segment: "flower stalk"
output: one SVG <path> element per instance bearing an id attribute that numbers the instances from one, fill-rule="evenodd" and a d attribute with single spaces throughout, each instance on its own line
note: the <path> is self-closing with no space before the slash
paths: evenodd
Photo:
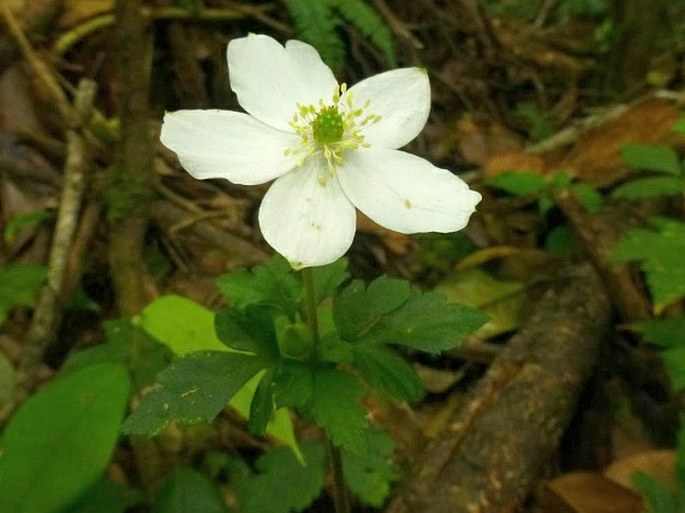
<path id="1" fill-rule="evenodd" d="M 349 498 L 344 478 L 341 453 L 339 448 L 334 445 L 324 430 L 325 441 L 329 465 L 333 478 L 333 498 L 336 513 L 351 513 Z M 311 338 L 313 342 L 310 355 L 310 363 L 314 365 L 317 362 L 320 343 L 320 335 L 319 331 L 317 309 L 318 303 L 315 290 L 315 282 L 313 268 L 308 267 L 301 270 L 301 274 L 304 285 L 305 299 L 307 322 L 310 332 Z"/>

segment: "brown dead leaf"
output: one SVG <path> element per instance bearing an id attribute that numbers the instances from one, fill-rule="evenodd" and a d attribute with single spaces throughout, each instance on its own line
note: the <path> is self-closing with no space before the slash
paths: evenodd
<path id="1" fill-rule="evenodd" d="M 571 150 L 559 160 L 548 162 L 547 170 L 565 169 L 578 178 L 599 187 L 610 186 L 621 180 L 627 175 L 628 171 L 622 160 L 621 153 L 622 146 L 627 143 L 655 144 L 666 141 L 671 135 L 671 128 L 680 116 L 679 112 L 675 104 L 667 100 L 651 99 L 634 106 L 618 117 L 587 132 Z"/>
<path id="2" fill-rule="evenodd" d="M 671 489 L 675 489 L 676 485 L 676 462 L 677 458 L 675 450 L 653 450 L 639 453 L 617 460 L 604 470 L 604 474 L 607 478 L 627 488 L 634 489 L 631 481 L 634 473 L 640 471 L 653 477 Z"/>
<path id="3" fill-rule="evenodd" d="M 364 232 L 371 233 L 379 237 L 382 241 L 384 246 L 392 253 L 398 256 L 407 255 L 411 249 L 412 240 L 406 235 L 389 230 L 379 225 L 358 210 L 357 215 L 357 229 Z"/>
<path id="4" fill-rule="evenodd" d="M 114 9 L 114 0 L 71 0 L 66 2 L 65 8 L 58 20 L 59 26 L 63 28 L 70 28 L 86 20 L 105 13 L 110 12 Z"/>
<path id="5" fill-rule="evenodd" d="M 621 149 L 626 143 L 653 144 L 683 144 L 685 138 L 672 134 L 671 127 L 681 116 L 676 103 L 666 100 L 651 98 L 631 107 L 618 116 L 582 133 L 573 145 L 554 149 L 542 154 L 534 154 L 518 151 L 490 153 L 483 166 L 485 176 L 490 177 L 504 171 L 534 171 L 542 173 L 549 173 L 558 170 L 565 170 L 575 177 L 598 187 L 608 187 L 624 179 L 630 171 L 622 162 Z"/>
<path id="6" fill-rule="evenodd" d="M 573 472 L 556 478 L 546 483 L 539 502 L 539 513 L 640 513 L 642 509 L 642 500 L 639 495 L 599 474 L 590 472 Z"/>

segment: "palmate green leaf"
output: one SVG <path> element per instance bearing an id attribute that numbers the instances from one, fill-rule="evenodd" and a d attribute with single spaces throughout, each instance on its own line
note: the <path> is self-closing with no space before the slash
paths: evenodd
<path id="1" fill-rule="evenodd" d="M 629 328 L 640 333 L 644 336 L 646 342 L 663 348 L 678 347 L 685 348 L 685 317 L 644 321 L 631 324 Z"/>
<path id="2" fill-rule="evenodd" d="M 298 302 L 302 295 L 302 285 L 294 276 L 291 267 L 285 259 L 277 255 L 269 260 L 265 265 L 255 266 L 252 270 L 240 269 L 217 278 L 216 282 L 219 290 L 234 308 L 244 309 L 248 306 L 258 304 L 271 306 L 285 313 L 292 318 L 296 311 Z"/>
<path id="3" fill-rule="evenodd" d="M 366 288 L 361 281 L 355 281 L 345 289 L 341 295 L 336 298 L 333 307 L 333 317 L 341 338 L 348 341 L 356 340 L 375 325 L 383 316 L 398 308 L 408 300 L 411 294 L 409 282 L 402 280 L 382 277 L 375 280 Z"/>
<path id="4" fill-rule="evenodd" d="M 506 171 L 495 176 L 487 180 L 487 184 L 502 190 L 516 196 L 527 195 L 534 195 L 542 192 L 547 189 L 548 185 L 544 178 L 540 173 L 529 171 Z"/>
<path id="5" fill-rule="evenodd" d="M 413 402 L 420 400 L 423 396 L 423 386 L 415 371 L 404 359 L 389 349 L 379 346 L 373 346 L 358 344 L 353 346 L 354 362 L 355 367 L 362 375 L 369 385 L 380 389 L 393 397 Z"/>
<path id="6" fill-rule="evenodd" d="M 383 505 L 390 492 L 391 485 L 398 477 L 392 465 L 392 456 L 394 449 L 393 440 L 385 433 L 375 430 L 367 430 L 367 450 L 362 453 L 352 453 L 342 450 L 343 470 L 346 483 L 350 490 L 359 500 L 365 504 L 379 508 Z"/>
<path id="7" fill-rule="evenodd" d="M 305 406 L 310 403 L 313 390 L 313 376 L 311 367 L 299 361 L 287 359 L 282 359 L 279 363 L 275 370 L 274 377 L 274 399 L 277 408 L 285 407 L 290 408 L 300 408 Z"/>
<path id="8" fill-rule="evenodd" d="M 383 317 L 371 328 L 358 339 L 359 343 L 377 344 L 388 343 L 402 345 L 425 352 L 434 353 L 455 347 L 461 342 L 462 338 L 483 326 L 488 319 L 486 315 L 475 309 L 460 305 L 448 303 L 443 295 L 430 292 L 414 296 L 400 308 Z"/>
<path id="9" fill-rule="evenodd" d="M 277 447 L 262 455 L 256 462 L 258 473 L 254 475 L 241 460 L 231 459 L 228 463 L 232 486 L 237 494 L 239 504 L 238 513 L 285 513 L 302 511 L 310 505 L 320 494 L 324 484 L 325 472 L 325 450 L 320 442 L 306 442 L 301 445 L 305 463 L 297 461 L 291 452 L 281 447 Z"/>
<path id="10" fill-rule="evenodd" d="M 0 511 L 16 513 L 57 513 L 62 511 L 101 478 L 119 436 L 119 427 L 126 408 L 130 391 L 129 375 L 124 365 L 98 364 L 74 372 L 54 380 L 39 392 L 27 400 L 11 419 L 0 440 Z"/>
<path id="11" fill-rule="evenodd" d="M 626 144 L 620 150 L 625 163 L 632 168 L 639 170 L 659 172 L 677 176 L 681 174 L 681 169 L 677 153 L 670 146 L 664 145 Z"/>
<path id="12" fill-rule="evenodd" d="M 359 404 L 364 391 L 360 382 L 351 375 L 335 369 L 318 367 L 313 369 L 313 385 L 311 403 L 308 412 L 316 424 L 326 431 L 332 442 L 337 446 L 354 453 L 365 451 L 365 431 L 368 426 L 365 409 Z"/>
<path id="13" fill-rule="evenodd" d="M 220 491 L 214 483 L 203 474 L 191 468 L 182 468 L 167 477 L 162 485 L 152 508 L 152 513 L 190 513 L 194 512 L 209 513 L 228 513 Z"/>
<path id="14" fill-rule="evenodd" d="M 669 176 L 656 176 L 658 177 L 643 178 L 630 181 L 614 189 L 611 195 L 616 198 L 636 199 L 653 198 L 663 195 L 674 195 L 682 193 L 685 189 L 685 178 Z"/>
<path id="15" fill-rule="evenodd" d="M 11 309 L 17 306 L 25 306 L 30 307 L 34 306 L 39 291 L 47 276 L 47 268 L 43 266 L 27 265 L 13 265 L 0 265 L 0 326 L 5 322 L 7 315 Z"/>
<path id="16" fill-rule="evenodd" d="M 222 310 L 217 313 L 214 322 L 216 333 L 219 339 L 227 346 L 235 350 L 248 352 L 262 355 L 268 358 L 276 358 L 278 354 L 278 347 L 272 315 L 262 307 L 255 305 L 250 305 L 243 310 L 232 308 Z"/>
<path id="17" fill-rule="evenodd" d="M 268 366 L 268 362 L 255 356 L 236 353 L 207 351 L 191 353 L 176 360 L 158 375 L 159 386 L 143 397 L 138 408 L 129 416 L 123 426 L 123 431 L 128 434 L 155 435 L 173 421 L 186 425 L 204 421 L 211 422 L 234 395 L 258 372 Z"/>
<path id="18" fill-rule="evenodd" d="M 641 269 L 645 272 L 648 285 L 653 297 L 657 312 L 661 311 L 667 305 L 685 296 L 685 265 L 683 265 L 683 255 L 685 255 L 685 224 L 671 219 L 662 219 L 656 218 L 651 221 L 656 230 L 639 229 L 628 232 L 621 240 L 612 253 L 612 258 L 617 261 L 639 261 Z"/>

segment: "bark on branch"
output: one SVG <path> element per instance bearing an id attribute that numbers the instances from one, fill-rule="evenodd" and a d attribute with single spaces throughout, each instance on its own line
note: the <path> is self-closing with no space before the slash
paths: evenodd
<path id="1" fill-rule="evenodd" d="M 451 418 L 447 429 L 428 445 L 407 484 L 395 497 L 385 513 L 490 513 L 516 511 L 530 493 L 544 466 L 550 461 L 573 414 L 578 396 L 595 363 L 598 348 L 610 325 L 610 304 L 599 279 L 588 264 L 570 270 L 561 282 L 542 297 L 530 319 L 493 363 L 465 406 Z"/>

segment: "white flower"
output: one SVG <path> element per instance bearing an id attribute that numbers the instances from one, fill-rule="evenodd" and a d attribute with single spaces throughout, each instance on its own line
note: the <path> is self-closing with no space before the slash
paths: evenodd
<path id="1" fill-rule="evenodd" d="M 231 87 L 246 113 L 218 110 L 185 110 L 165 114 L 161 142 L 178 154 L 179 161 L 191 175 L 198 179 L 223 178 L 237 184 L 253 185 L 275 180 L 265 195 L 259 211 L 259 224 L 266 241 L 296 268 L 322 265 L 335 261 L 349 249 L 356 229 L 356 207 L 383 227 L 403 233 L 456 231 L 465 227 L 481 196 L 449 171 L 435 167 L 426 160 L 398 150 L 417 136 L 427 121 L 430 105 L 430 92 L 427 72 L 417 68 L 396 69 L 365 79 L 347 90 L 346 84 L 339 84 L 313 47 L 295 40 L 288 41 L 284 47 L 270 37 L 254 34 L 229 42 L 227 53 Z"/>

